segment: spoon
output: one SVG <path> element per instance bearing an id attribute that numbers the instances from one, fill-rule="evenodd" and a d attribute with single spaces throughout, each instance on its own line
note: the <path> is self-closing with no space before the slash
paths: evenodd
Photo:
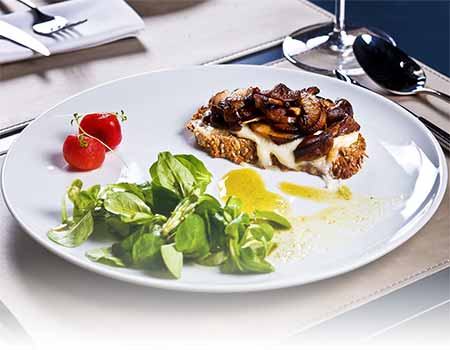
<path id="1" fill-rule="evenodd" d="M 424 124 L 436 138 L 442 147 L 445 151 L 450 152 L 450 136 L 447 132 L 428 120 L 421 116 L 415 113 L 403 106 L 391 100 L 391 101 L 395 103 L 410 113 Z M 372 90 L 353 79 L 344 72 L 338 69 L 334 72 L 336 77 L 340 80 L 355 85 L 373 92 L 376 93 L 378 92 Z"/>
<path id="2" fill-rule="evenodd" d="M 419 65 L 405 53 L 387 41 L 379 37 L 368 34 L 363 34 L 357 37 L 353 45 L 353 51 L 358 62 L 368 76 L 377 84 L 394 94 L 403 95 L 412 95 L 422 93 L 432 94 L 450 103 L 450 96 L 434 89 L 425 87 L 426 79 L 425 73 Z"/>

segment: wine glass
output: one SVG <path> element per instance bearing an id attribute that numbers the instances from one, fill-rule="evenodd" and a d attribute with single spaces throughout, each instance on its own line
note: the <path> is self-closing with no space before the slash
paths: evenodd
<path id="1" fill-rule="evenodd" d="M 358 35 L 370 33 L 380 36 L 388 40 L 395 45 L 394 40 L 387 34 L 379 30 L 369 28 L 349 26 L 345 24 L 345 0 L 336 0 L 335 5 L 335 17 L 334 22 L 317 24 L 302 28 L 293 33 L 284 40 L 283 45 L 283 52 L 285 57 L 291 62 L 301 68 L 321 74 L 334 75 L 334 70 L 339 69 L 349 75 L 359 75 L 364 73 L 353 54 L 352 44 Z"/>

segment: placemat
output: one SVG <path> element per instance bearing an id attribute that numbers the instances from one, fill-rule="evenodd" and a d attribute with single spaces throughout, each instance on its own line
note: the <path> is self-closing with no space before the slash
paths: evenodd
<path id="1" fill-rule="evenodd" d="M 49 253 L 24 234 L 6 209 L 3 200 L 0 201 L 0 298 L 39 345 L 46 348 L 62 343 L 68 348 L 107 346 L 112 349 L 170 345 L 171 349 L 180 346 L 200 349 L 214 342 L 216 348 L 235 346 L 267 347 L 320 321 L 331 317 L 381 296 L 449 266 L 449 199 L 447 190 L 443 203 L 431 221 L 413 238 L 396 250 L 375 262 L 357 270 L 339 277 L 304 286 L 258 293 L 213 295 L 174 292 L 136 286 L 113 280 L 82 270 Z M 420 99 L 405 97 L 397 100 L 450 131 L 447 105 L 431 97 Z M 427 68 L 430 86 L 449 92 L 450 80 Z M 304 6 L 303 16 L 316 16 L 316 11 Z M 297 69 L 282 59 L 274 65 Z M 89 65 L 82 71 L 89 72 Z M 83 79 L 77 78 L 78 84 Z"/>
<path id="2" fill-rule="evenodd" d="M 144 20 L 146 28 L 136 39 L 128 39 L 102 46 L 71 53 L 11 64 L 0 65 L 0 104 L 3 110 L 0 119 L 0 129 L 7 126 L 35 117 L 60 101 L 80 91 L 111 80 L 156 69 L 209 62 L 219 62 L 242 56 L 278 44 L 287 34 L 300 27 L 330 20 L 330 15 L 319 8 L 303 0 L 262 0 L 253 1 L 231 0 L 129 0 L 128 2 Z M 28 9 L 14 0 L 1 0 L 0 12 L 5 13 L 7 9 L 21 11 Z M 56 0 L 37 0 L 36 3 L 50 3 Z M 92 22 L 102 18 L 90 18 Z"/>

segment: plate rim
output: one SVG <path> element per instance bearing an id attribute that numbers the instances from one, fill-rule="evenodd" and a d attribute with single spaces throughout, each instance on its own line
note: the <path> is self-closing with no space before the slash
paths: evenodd
<path id="1" fill-rule="evenodd" d="M 228 69 L 247 69 L 281 71 L 302 75 L 315 76 L 332 80 L 338 84 L 350 86 L 356 89 L 358 87 L 330 77 L 301 70 L 261 65 L 232 64 L 234 65 L 192 65 L 170 68 L 165 68 L 143 72 L 111 80 L 81 91 L 62 100 L 40 114 L 30 124 L 12 143 L 5 157 L 1 171 L 1 190 L 6 206 L 16 221 L 25 232 L 39 244 L 57 256 L 77 266 L 100 275 L 134 284 L 150 287 L 180 291 L 214 293 L 227 293 L 265 291 L 304 285 L 338 276 L 369 264 L 391 252 L 417 234 L 434 215 L 442 202 L 447 187 L 448 177 L 447 163 L 443 151 L 438 142 L 428 129 L 416 118 L 411 113 L 402 113 L 403 116 L 411 121 L 427 136 L 438 156 L 439 166 L 438 170 L 439 182 L 435 196 L 432 200 L 432 204 L 423 215 L 414 215 L 407 224 L 415 223 L 412 228 L 403 227 L 395 233 L 406 231 L 401 237 L 393 242 L 384 242 L 381 246 L 377 244 L 370 252 L 357 257 L 354 263 L 347 264 L 339 268 L 330 270 L 310 278 L 301 280 L 293 278 L 280 281 L 266 281 L 247 284 L 217 284 L 211 285 L 186 283 L 181 280 L 169 280 L 148 276 L 138 276 L 123 274 L 120 269 L 114 269 L 87 260 L 83 260 L 63 250 L 58 246 L 54 245 L 47 239 L 36 234 L 22 221 L 13 208 L 7 195 L 5 173 L 9 159 L 14 151 L 16 144 L 30 132 L 34 124 L 54 109 L 67 102 L 84 94 L 121 81 L 154 74 L 189 70 Z M 385 97 L 369 90 L 363 90 L 370 96 L 389 104 L 394 108 L 405 112 L 401 106 Z"/>

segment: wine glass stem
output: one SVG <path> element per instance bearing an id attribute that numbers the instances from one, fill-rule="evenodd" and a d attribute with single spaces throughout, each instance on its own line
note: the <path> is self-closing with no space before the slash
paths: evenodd
<path id="1" fill-rule="evenodd" d="M 340 33 L 341 32 L 345 30 L 345 0 L 335 0 L 335 13 L 334 28 L 334 32 Z"/>

